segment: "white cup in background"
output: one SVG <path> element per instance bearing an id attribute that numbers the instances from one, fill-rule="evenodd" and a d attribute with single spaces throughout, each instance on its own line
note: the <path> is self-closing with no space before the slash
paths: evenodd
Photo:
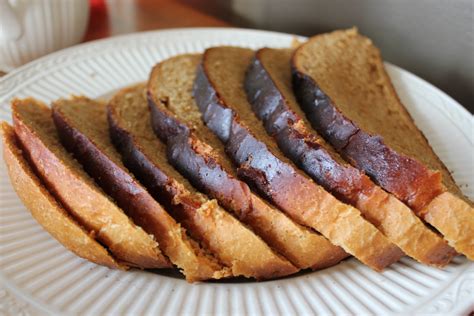
<path id="1" fill-rule="evenodd" d="M 46 54 L 78 43 L 82 40 L 88 23 L 89 13 L 89 0 L 0 0 L 0 70 L 8 72 L 14 68 Z"/>

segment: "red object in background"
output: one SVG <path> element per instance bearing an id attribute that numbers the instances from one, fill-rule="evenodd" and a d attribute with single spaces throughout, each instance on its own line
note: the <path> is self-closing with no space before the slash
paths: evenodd
<path id="1" fill-rule="evenodd" d="M 88 27 L 84 40 L 87 41 L 96 39 L 110 36 L 110 31 L 108 27 L 108 16 L 107 5 L 105 0 L 89 0 L 90 6 L 90 13 Z"/>
<path id="2" fill-rule="evenodd" d="M 91 9 L 91 10 L 100 9 L 106 9 L 106 4 L 104 0 L 91 0 L 89 1 Z"/>

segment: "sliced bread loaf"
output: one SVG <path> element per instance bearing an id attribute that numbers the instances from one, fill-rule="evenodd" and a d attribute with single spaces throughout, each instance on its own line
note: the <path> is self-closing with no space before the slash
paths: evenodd
<path id="1" fill-rule="evenodd" d="M 39 178 L 35 175 L 33 170 L 24 156 L 16 137 L 13 127 L 2 121 L 1 127 L 4 158 L 12 186 L 25 206 L 40 225 L 51 235 L 65 247 L 78 256 L 95 263 L 113 268 L 120 268 L 125 269 L 126 267 L 118 263 L 110 255 L 105 248 L 92 238 L 93 233 L 88 232 L 69 216 L 67 212 L 48 191 Z"/>
<path id="2" fill-rule="evenodd" d="M 384 68 L 380 53 L 369 39 L 358 34 L 357 30 L 352 29 L 315 36 L 295 50 L 292 61 L 294 89 L 302 107 L 314 128 L 354 166 L 366 172 L 375 182 L 411 207 L 417 214 L 438 229 L 456 250 L 474 260 L 474 212 L 471 202 L 464 198 L 447 169 L 431 148 L 428 142 L 400 101 Z"/>
<path id="3" fill-rule="evenodd" d="M 106 108 L 105 104 L 82 97 L 76 97 L 68 100 L 60 100 L 53 103 L 53 118 L 57 128 L 61 142 L 76 158 L 83 166 L 87 173 L 95 179 L 104 191 L 108 193 L 129 216 L 148 233 L 154 235 L 159 244 L 162 251 L 184 274 L 189 282 L 223 277 L 229 275 L 215 259 L 203 252 L 199 245 L 187 236 L 185 231 L 162 207 L 131 174 L 122 163 L 120 155 L 114 148 L 109 138 Z"/>
<path id="4" fill-rule="evenodd" d="M 245 87 L 249 101 L 252 105 L 253 110 L 263 123 L 267 133 L 273 136 L 282 152 L 327 190 L 342 200 L 357 207 L 367 219 L 377 227 L 394 243 L 398 246 L 408 255 L 423 263 L 436 266 L 445 266 L 456 253 L 440 236 L 424 225 L 422 221 L 403 203 L 373 183 L 364 173 L 347 163 L 311 128 L 299 106 L 292 91 L 291 74 L 291 63 L 292 49 L 273 49 L 265 48 L 256 52 L 255 56 L 246 74 Z"/>
<path id="5" fill-rule="evenodd" d="M 246 71 L 254 54 L 252 50 L 235 47 L 216 47 L 205 51 L 195 82 L 194 95 L 206 124 L 220 139 L 225 144 L 227 153 L 239 167 L 240 176 L 255 186 L 272 201 L 298 222 L 313 228 L 369 266 L 378 271 L 398 260 L 403 254 L 401 250 L 393 244 L 375 227 L 364 219 L 358 210 L 349 205 L 340 202 L 297 168 L 292 162 L 281 153 L 273 139 L 268 136 L 262 124 L 252 111 L 243 86 Z"/>
<path id="6" fill-rule="evenodd" d="M 151 126 L 150 114 L 146 98 L 144 83 L 121 90 L 112 98 L 108 105 L 108 116 L 111 139 L 121 154 L 126 167 L 134 173 L 156 199 L 171 210 L 174 217 L 187 228 L 190 233 L 210 249 L 222 263 L 231 268 L 233 276 L 239 276 L 252 277 L 260 280 L 284 276 L 297 272 L 297 268 L 272 250 L 266 243 L 245 226 L 219 206 L 216 200 L 210 200 L 204 195 L 200 193 L 167 162 L 166 153 L 166 146 L 155 136 Z"/>
<path id="7" fill-rule="evenodd" d="M 336 245 L 341 247 L 375 270 L 381 270 L 401 257 L 403 253 L 372 225 L 363 218 L 358 210 L 339 201 L 321 187 L 316 184 L 280 152 L 275 142 L 267 134 L 261 123 L 252 111 L 243 86 L 246 71 L 254 54 L 252 50 L 235 47 L 218 47 L 206 50 L 203 56 L 202 63 L 198 70 L 194 88 L 194 96 L 207 126 L 216 134 L 225 145 L 227 153 L 239 167 L 240 175 L 260 190 L 263 194 L 291 216 L 295 220 L 320 232 Z"/>
<path id="8" fill-rule="evenodd" d="M 86 228 L 94 233 L 96 239 L 110 249 L 116 258 L 130 265 L 142 268 L 154 268 L 171 267 L 170 263 L 161 253 L 156 241 L 139 227 L 137 227 L 95 183 L 82 168 L 80 164 L 71 156 L 61 144 L 52 117 L 52 112 L 50 108 L 36 100 L 30 98 L 21 100 L 17 99 L 12 102 L 12 113 L 15 131 L 32 164 L 48 188 L 69 212 L 76 219 Z"/>
<path id="9" fill-rule="evenodd" d="M 152 123 L 155 132 L 167 145 L 169 161 L 197 187 L 219 201 L 221 205 L 234 212 L 241 221 L 249 226 L 271 246 L 300 268 L 308 268 L 317 269 L 333 265 L 348 256 L 341 248 L 333 245 L 324 237 L 294 222 L 279 210 L 270 205 L 252 192 L 248 185 L 235 177 L 235 169 L 226 155 L 222 144 L 202 122 L 200 113 L 192 96 L 192 88 L 201 55 L 180 55 L 160 63 L 153 68 L 148 85 L 148 100 L 151 111 Z"/>

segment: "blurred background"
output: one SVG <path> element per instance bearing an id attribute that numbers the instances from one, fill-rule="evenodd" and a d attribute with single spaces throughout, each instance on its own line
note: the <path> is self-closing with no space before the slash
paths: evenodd
<path id="1" fill-rule="evenodd" d="M 211 26 L 219 26 L 223 25 L 271 30 L 310 36 L 315 34 L 348 27 L 357 26 L 362 33 L 370 37 L 382 51 L 385 60 L 408 70 L 433 84 L 447 93 L 473 113 L 474 109 L 474 0 L 456 0 L 452 1 L 440 0 L 357 0 L 353 1 L 341 0 L 183 0 L 176 1 L 164 0 L 109 0 L 104 3 L 110 11 L 111 35 L 133 31 L 166 27 Z M 107 19 L 95 20 L 93 15 L 90 23 L 98 22 L 104 23 Z M 89 33 L 90 38 L 104 35 Z M 103 1 L 94 1 L 100 6 Z M 200 15 L 209 15 L 209 20 Z M 192 10 L 198 11 L 193 15 Z"/>
<path id="2" fill-rule="evenodd" d="M 382 51 L 384 59 L 409 71 L 430 82 L 450 95 L 470 111 L 474 113 L 474 0 L 356 0 L 352 1 L 340 0 L 149 0 L 88 0 L 90 5 L 89 18 L 82 41 L 88 41 L 126 33 L 148 30 L 183 27 L 239 27 L 264 29 L 304 35 L 311 35 L 336 29 L 357 26 L 361 32 L 371 38 Z"/>

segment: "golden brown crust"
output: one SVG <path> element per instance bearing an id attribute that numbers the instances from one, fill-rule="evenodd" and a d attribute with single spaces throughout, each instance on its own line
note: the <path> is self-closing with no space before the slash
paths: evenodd
<path id="1" fill-rule="evenodd" d="M 15 131 L 31 162 L 48 187 L 76 219 L 89 230 L 95 232 L 96 239 L 108 247 L 116 258 L 133 266 L 144 268 L 158 268 L 171 267 L 169 261 L 161 254 L 156 241 L 139 227 L 135 226 L 130 220 L 95 184 L 82 169 L 79 163 L 74 160 L 60 144 L 51 115 L 51 110 L 43 104 L 31 98 L 22 100 L 15 99 L 12 104 L 12 113 Z"/>
<path id="2" fill-rule="evenodd" d="M 311 127 L 300 108 L 292 91 L 291 80 L 291 68 L 290 64 L 292 51 L 287 49 L 273 49 L 265 48 L 258 50 L 251 65 L 247 71 L 245 85 L 248 97 L 254 111 L 264 124 L 266 131 L 273 136 L 283 153 L 291 159 L 316 181 L 331 192 L 359 209 L 367 220 L 373 224 L 408 255 L 423 263 L 438 266 L 445 266 L 456 253 L 440 236 L 424 225 L 408 207 L 396 198 L 375 185 L 365 174 L 344 161 Z"/>
<path id="3" fill-rule="evenodd" d="M 425 226 L 421 220 L 403 203 L 396 198 L 379 187 L 374 186 L 370 192 L 364 192 L 357 201 L 356 207 L 361 210 L 366 218 L 375 225 L 392 241 L 397 245 L 408 255 L 422 263 L 438 267 L 442 267 L 449 263 L 453 257 L 457 254 L 453 248 L 435 232 Z"/>
<path id="4" fill-rule="evenodd" d="M 234 276 L 252 277 L 260 280 L 285 276 L 294 273 L 299 270 L 285 259 L 276 253 L 261 239 L 245 226 L 219 206 L 215 200 L 209 200 L 203 195 L 198 193 L 186 180 L 181 177 L 167 161 L 165 147 L 154 134 L 150 124 L 150 116 L 148 106 L 144 94 L 146 86 L 142 84 L 121 90 L 113 97 L 108 106 L 109 128 L 111 137 L 116 147 L 121 153 L 125 164 L 149 190 L 152 195 L 173 210 L 172 214 L 194 237 L 205 245 L 219 260 L 230 268 Z"/>
<path id="5" fill-rule="evenodd" d="M 342 248 L 336 246 L 324 237 L 294 222 L 288 217 L 267 203 L 255 194 L 251 192 L 250 199 L 251 207 L 249 213 L 245 214 L 245 222 L 251 222 L 251 226 L 262 236 L 268 240 L 272 240 L 272 245 L 293 262 L 301 268 L 310 268 L 314 270 L 330 267 L 338 263 L 349 256 Z"/>
<path id="6" fill-rule="evenodd" d="M 229 265 L 234 276 L 240 276 L 251 277 L 261 280 L 282 277 L 295 273 L 300 270 L 294 266 L 288 261 L 275 253 L 259 238 L 243 225 L 235 218 L 218 206 L 217 201 L 213 200 L 203 204 L 197 209 L 184 215 L 182 219 L 183 224 L 195 233 L 223 263 Z"/>
<path id="7" fill-rule="evenodd" d="M 426 208 L 424 219 L 439 230 L 453 247 L 459 252 L 466 255 L 470 260 L 474 260 L 474 209 L 466 202 L 450 192 L 445 192 L 434 199 Z"/>
<path id="8" fill-rule="evenodd" d="M 333 245 L 324 237 L 296 223 L 283 213 L 260 198 L 243 182 L 234 177 L 235 171 L 231 163 L 222 150 L 217 152 L 218 146 L 222 146 L 219 142 L 210 144 L 204 142 L 205 137 L 198 136 L 195 132 L 204 132 L 206 128 L 198 117 L 196 122 L 187 118 L 183 113 L 192 114 L 189 108 L 196 107 L 191 91 L 195 76 L 195 70 L 200 60 L 200 55 L 182 55 L 174 57 L 155 66 L 148 82 L 149 105 L 152 113 L 152 123 L 155 129 L 160 137 L 168 143 L 168 151 L 172 156 L 170 160 L 178 169 L 206 193 L 218 200 L 221 205 L 235 213 L 240 220 L 248 225 L 271 246 L 300 268 L 320 269 L 333 265 L 348 256 L 341 248 Z M 194 126 L 194 132 L 187 137 L 183 138 L 175 138 L 176 134 L 185 135 L 184 131 L 180 133 L 170 132 L 176 130 L 186 130 L 188 125 Z M 173 79 L 180 78 L 179 84 Z M 167 100 L 166 106 L 161 100 Z"/>
<path id="9" fill-rule="evenodd" d="M 74 221 L 47 190 L 36 176 L 26 160 L 23 156 L 22 152 L 18 146 L 13 127 L 4 122 L 1 125 L 4 156 L 5 161 L 12 185 L 25 206 L 36 220 L 44 229 L 65 247 L 80 257 L 95 263 L 113 268 L 126 269 L 126 266 L 120 264 L 112 258 L 105 248 L 95 241 L 79 224 Z"/>
<path id="10" fill-rule="evenodd" d="M 115 149 L 109 139 L 108 127 L 105 104 L 82 97 L 77 97 L 67 100 L 59 100 L 53 103 L 53 118 L 62 142 L 68 150 L 74 153 L 75 157 L 80 161 L 84 168 L 130 217 L 148 233 L 154 235 L 159 244 L 161 249 L 171 262 L 181 269 L 189 282 L 199 281 L 227 276 L 227 269 L 223 268 L 215 259 L 204 252 L 197 243 L 187 236 L 186 232 L 163 208 L 134 177 L 122 163 L 120 155 Z"/>

